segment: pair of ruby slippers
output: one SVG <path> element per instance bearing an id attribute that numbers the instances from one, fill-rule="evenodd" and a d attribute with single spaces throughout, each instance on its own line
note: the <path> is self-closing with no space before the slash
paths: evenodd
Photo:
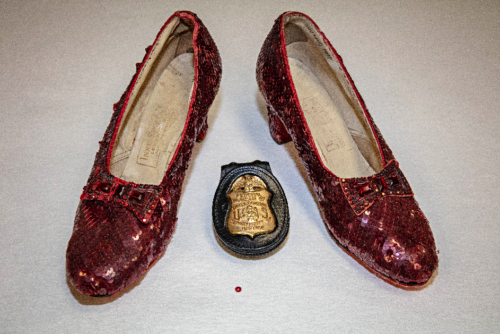
<path id="1" fill-rule="evenodd" d="M 221 62 L 217 48 L 203 23 L 194 13 L 180 11 L 171 16 L 162 28 L 140 64 L 128 88 L 114 108 L 113 116 L 102 140 L 87 184 L 84 188 L 67 251 L 67 274 L 71 283 L 79 292 L 93 296 L 112 295 L 138 279 L 165 250 L 176 226 L 177 205 L 194 143 L 203 139 L 207 130 L 207 112 L 218 90 L 221 74 Z M 435 243 L 429 224 L 414 198 L 413 193 L 390 150 L 367 110 L 340 57 L 315 23 L 303 13 L 286 12 L 277 19 L 260 52 L 257 68 L 257 81 L 268 106 L 271 135 L 280 144 L 293 140 L 312 184 L 327 227 L 339 244 L 382 277 L 402 286 L 424 285 L 429 279 L 438 265 Z"/>

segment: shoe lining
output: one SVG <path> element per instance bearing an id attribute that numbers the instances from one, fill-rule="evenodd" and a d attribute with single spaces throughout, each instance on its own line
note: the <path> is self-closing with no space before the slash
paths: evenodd
<path id="1" fill-rule="evenodd" d="M 148 184 L 159 185 L 178 146 L 184 127 L 189 109 L 195 73 L 192 40 L 192 25 L 189 21 L 185 21 L 176 18 L 165 29 L 154 46 L 149 59 L 139 74 L 134 90 L 131 94 L 129 103 L 115 141 L 109 167 L 111 174 L 124 180 L 140 184 Z"/>
<path id="2" fill-rule="evenodd" d="M 382 163 L 378 146 L 362 109 L 352 88 L 345 78 L 344 72 L 329 48 L 314 26 L 302 16 L 291 16 L 285 26 L 285 33 L 289 65 L 299 102 L 321 158 L 326 167 L 337 176 L 347 178 L 369 176 L 382 171 Z"/>

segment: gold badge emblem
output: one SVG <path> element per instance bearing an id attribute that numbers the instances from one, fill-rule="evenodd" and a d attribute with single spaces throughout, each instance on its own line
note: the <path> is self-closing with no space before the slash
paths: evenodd
<path id="1" fill-rule="evenodd" d="M 275 230 L 276 226 L 276 221 L 269 204 L 269 199 L 271 195 L 262 179 L 257 176 L 248 174 L 238 178 L 231 187 L 231 191 L 227 195 L 231 204 L 231 208 L 228 215 L 227 222 L 227 228 L 231 234 L 243 235 L 247 235 L 252 238 L 256 235 L 269 233 Z"/>

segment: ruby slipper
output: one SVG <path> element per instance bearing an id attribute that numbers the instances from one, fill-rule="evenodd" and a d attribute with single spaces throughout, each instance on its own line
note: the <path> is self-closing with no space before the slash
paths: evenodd
<path id="1" fill-rule="evenodd" d="M 94 296 L 112 295 L 138 279 L 158 257 L 163 254 L 176 226 L 177 207 L 185 174 L 195 140 L 201 141 L 205 136 L 207 129 L 207 112 L 218 90 L 221 74 L 221 64 L 218 50 L 206 28 L 195 13 L 180 11 L 173 14 L 161 29 L 152 46 L 147 48 L 145 56 L 130 84 L 120 100 L 114 107 L 114 112 L 99 149 L 87 184 L 84 188 L 77 211 L 72 235 L 67 248 L 66 261 L 67 274 L 72 285 L 81 293 Z"/>
<path id="2" fill-rule="evenodd" d="M 410 286 L 425 284 L 432 275 L 438 264 L 435 242 L 429 224 L 414 198 L 412 190 L 393 155 L 373 121 L 341 58 L 315 23 L 306 15 L 296 12 L 286 12 L 277 19 L 260 52 L 257 67 L 257 81 L 268 106 L 271 136 L 280 144 L 293 140 L 313 186 L 324 219 L 329 230 L 339 244 L 372 269 L 399 285 Z"/>

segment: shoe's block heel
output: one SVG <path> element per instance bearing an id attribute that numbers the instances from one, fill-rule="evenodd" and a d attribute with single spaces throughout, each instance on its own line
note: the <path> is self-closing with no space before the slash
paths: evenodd
<path id="1" fill-rule="evenodd" d="M 281 145 L 291 141 L 292 139 L 282 122 L 276 114 L 276 113 L 271 110 L 269 106 L 268 105 L 269 125 L 271 135 L 275 141 L 277 143 Z"/>
<path id="2" fill-rule="evenodd" d="M 199 142 L 203 141 L 204 137 L 205 138 L 208 128 L 207 121 L 205 120 L 202 127 L 201 128 L 198 133 L 196 141 Z"/>

